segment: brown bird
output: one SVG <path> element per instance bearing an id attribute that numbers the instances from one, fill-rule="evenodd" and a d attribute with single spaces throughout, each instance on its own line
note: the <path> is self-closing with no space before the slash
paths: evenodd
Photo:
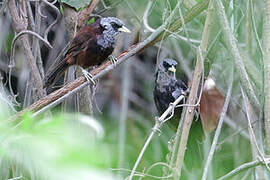
<path id="1" fill-rule="evenodd" d="M 53 84 L 68 68 L 73 65 L 77 65 L 83 68 L 86 68 L 94 66 L 99 65 L 104 62 L 113 51 L 115 47 L 116 43 L 116 36 L 121 32 L 125 32 L 130 33 L 130 30 L 125 27 L 122 21 L 117 18 L 113 17 L 104 17 L 98 19 L 93 23 L 85 26 L 80 29 L 76 34 L 63 58 L 60 58 L 60 61 L 54 63 L 49 69 L 46 74 L 45 79 L 44 87 L 47 87 Z M 89 73 L 85 70 L 83 70 L 83 73 L 89 81 Z"/>

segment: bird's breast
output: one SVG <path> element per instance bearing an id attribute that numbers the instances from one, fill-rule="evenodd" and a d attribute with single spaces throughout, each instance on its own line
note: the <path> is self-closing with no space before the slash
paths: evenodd
<path id="1" fill-rule="evenodd" d="M 77 56 L 77 64 L 83 67 L 83 68 L 87 68 L 93 66 L 99 65 L 103 63 L 112 52 L 113 50 L 113 48 L 108 47 L 106 48 L 102 47 L 97 44 L 93 45 L 91 45 L 87 47 L 84 51 Z"/>

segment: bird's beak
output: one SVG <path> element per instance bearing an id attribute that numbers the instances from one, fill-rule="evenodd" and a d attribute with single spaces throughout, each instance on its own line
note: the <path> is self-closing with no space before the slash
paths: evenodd
<path id="1" fill-rule="evenodd" d="M 174 73 L 176 72 L 176 68 L 174 66 L 170 66 L 172 67 L 168 68 L 168 70 Z"/>
<path id="2" fill-rule="evenodd" d="M 127 33 L 131 33 L 131 31 L 127 28 L 124 26 L 120 27 L 122 28 L 118 28 L 118 31 Z"/>

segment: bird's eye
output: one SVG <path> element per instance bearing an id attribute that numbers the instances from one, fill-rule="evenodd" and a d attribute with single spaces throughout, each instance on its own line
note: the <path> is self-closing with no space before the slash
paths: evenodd
<path id="1" fill-rule="evenodd" d="M 164 68 L 167 69 L 171 66 L 165 61 L 163 63 Z"/>
<path id="2" fill-rule="evenodd" d="M 111 24 L 114 29 L 117 29 L 121 27 L 120 25 L 114 22 L 111 23 Z"/>

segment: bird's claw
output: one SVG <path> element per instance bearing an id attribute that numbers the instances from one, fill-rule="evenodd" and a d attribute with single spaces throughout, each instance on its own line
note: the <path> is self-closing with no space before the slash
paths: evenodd
<path id="1" fill-rule="evenodd" d="M 86 79 L 88 81 L 90 81 L 94 84 L 92 85 L 96 85 L 96 84 L 95 80 L 94 80 L 92 75 L 86 70 L 82 68 L 82 73 Z"/>
<path id="2" fill-rule="evenodd" d="M 170 107 L 171 105 L 173 109 L 177 106 L 173 103 L 171 101 L 169 105 Z"/>
<path id="3" fill-rule="evenodd" d="M 109 55 L 108 58 L 110 61 L 114 66 L 115 67 L 116 66 L 117 58 L 115 56 L 111 55 Z"/>

